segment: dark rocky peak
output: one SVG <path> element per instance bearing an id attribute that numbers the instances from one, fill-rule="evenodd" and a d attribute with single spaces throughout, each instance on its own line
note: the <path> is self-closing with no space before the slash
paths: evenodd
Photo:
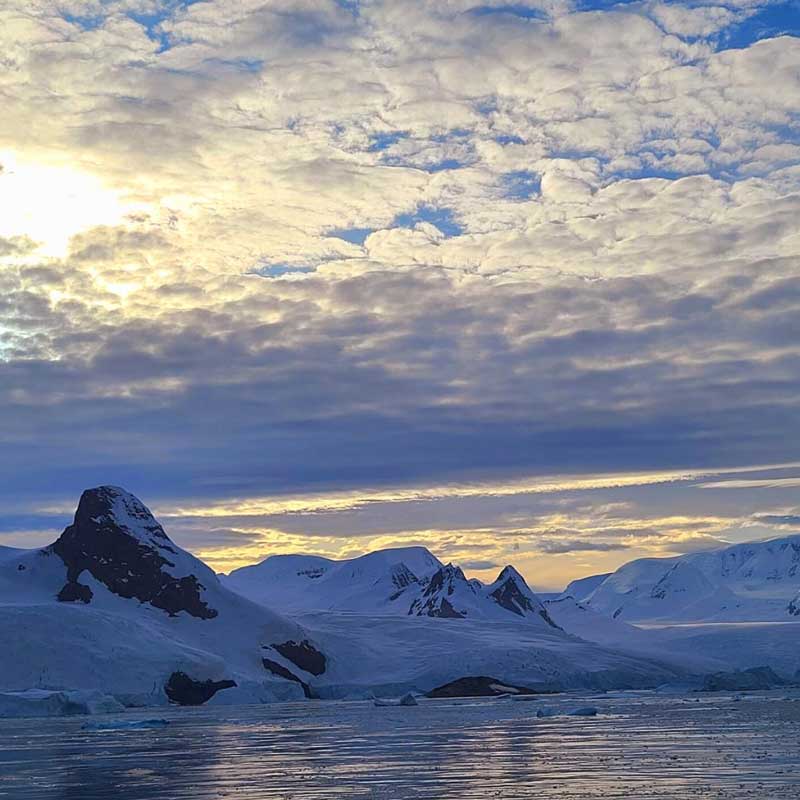
<path id="1" fill-rule="evenodd" d="M 456 618 L 466 617 L 466 613 L 458 609 L 455 600 L 460 595 L 462 599 L 471 595 L 476 595 L 476 589 L 466 578 L 461 568 L 450 563 L 443 566 L 433 574 L 419 596 L 412 604 L 409 610 L 409 615 Z"/>
<path id="2" fill-rule="evenodd" d="M 503 608 L 519 616 L 537 615 L 553 627 L 558 627 L 552 620 L 540 599 L 533 593 L 520 573 L 512 565 L 507 565 L 502 570 L 495 581 L 487 589 L 487 596 Z"/>
<path id="3" fill-rule="evenodd" d="M 403 590 L 409 586 L 419 582 L 417 576 L 403 563 L 399 563 L 392 566 L 390 574 L 391 580 L 396 589 Z"/>
<path id="4" fill-rule="evenodd" d="M 525 586 L 530 591 L 524 578 L 512 565 L 505 565 L 495 580 L 494 584 L 498 584 L 510 580 L 514 581 L 521 585 Z"/>
<path id="5" fill-rule="evenodd" d="M 58 595 L 58 600 L 90 602 L 93 596 L 92 588 L 79 582 L 80 573 L 86 571 L 116 595 L 149 603 L 174 615 L 181 611 L 202 619 L 217 617 L 217 611 L 209 607 L 200 595 L 205 588 L 194 574 L 204 569 L 203 565 L 172 542 L 144 504 L 120 487 L 102 486 L 83 492 L 73 522 L 51 547 L 67 566 L 67 582 Z"/>
<path id="6" fill-rule="evenodd" d="M 446 591 L 451 595 L 458 583 L 463 583 L 472 588 L 472 586 L 466 578 L 461 568 L 451 563 L 448 563 L 437 570 L 431 577 L 423 593 L 426 597 L 439 592 Z"/>

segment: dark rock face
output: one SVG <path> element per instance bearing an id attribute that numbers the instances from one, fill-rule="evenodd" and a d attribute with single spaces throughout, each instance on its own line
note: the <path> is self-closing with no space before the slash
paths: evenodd
<path id="1" fill-rule="evenodd" d="M 462 570 L 456 566 L 448 564 L 437 571 L 431 578 L 418 599 L 413 602 L 408 613 L 410 615 L 446 618 L 464 618 L 465 615 L 456 609 L 448 598 L 455 593 L 455 583 L 463 583 L 463 588 L 469 591 L 475 592 L 474 586 L 467 581 Z"/>
<path id="2" fill-rule="evenodd" d="M 481 697 L 496 696 L 509 693 L 532 695 L 537 693 L 528 687 L 515 686 L 499 679 L 485 676 L 469 676 L 461 678 L 438 687 L 427 693 L 427 697 L 434 698 L 461 697 Z"/>
<path id="3" fill-rule="evenodd" d="M 75 581 L 68 581 L 62 588 L 57 595 L 57 599 L 62 602 L 81 602 L 88 604 L 91 600 L 93 596 L 92 590 L 87 586 Z"/>
<path id="4" fill-rule="evenodd" d="M 391 575 L 392 583 L 396 590 L 390 595 L 389 600 L 393 601 L 399 598 L 410 586 L 414 586 L 419 584 L 419 580 L 415 574 L 403 563 L 399 563 L 393 567 Z"/>
<path id="5" fill-rule="evenodd" d="M 78 575 L 86 569 L 96 580 L 106 585 L 110 591 L 124 598 L 135 598 L 175 615 L 182 610 L 203 620 L 217 617 L 217 611 L 209 607 L 201 598 L 202 585 L 194 575 L 178 577 L 170 574 L 164 568 L 174 567 L 179 552 L 147 508 L 134 497 L 115 487 L 100 487 L 83 492 L 73 521 L 51 548 L 67 565 L 67 582 L 58 595 L 58 600 L 90 602 L 93 594 L 89 588 L 78 583 Z"/>
<path id="6" fill-rule="evenodd" d="M 218 691 L 228 688 L 237 687 L 236 682 L 232 680 L 210 681 L 212 680 L 198 681 L 191 678 L 183 672 L 178 671 L 172 673 L 164 689 L 171 703 L 186 706 L 194 706 L 201 705 L 209 700 Z"/>
<path id="7" fill-rule="evenodd" d="M 414 573 L 404 564 L 400 563 L 393 568 L 391 575 L 391 579 L 393 584 L 397 590 L 401 591 L 413 584 L 418 583 L 418 579 Z"/>
<path id="8" fill-rule="evenodd" d="M 306 640 L 299 642 L 289 641 L 278 644 L 273 644 L 272 647 L 285 658 L 301 669 L 317 677 L 325 672 L 327 662 L 324 654 L 319 651 Z"/>
<path id="9" fill-rule="evenodd" d="M 296 675 L 279 663 L 267 658 L 262 658 L 262 664 L 268 671 L 282 678 L 293 681 L 300 684 L 306 698 L 313 699 L 316 695 L 309 685 Z"/>
<path id="10" fill-rule="evenodd" d="M 511 566 L 506 566 L 501 572 L 495 583 L 499 583 L 498 587 L 488 595 L 501 607 L 520 616 L 528 614 L 538 614 L 546 622 L 554 628 L 558 628 L 544 608 L 534 603 L 529 594 L 524 591 L 520 582 L 528 589 L 527 585 L 518 573 Z"/>
<path id="11" fill-rule="evenodd" d="M 778 675 L 768 666 L 760 666 L 741 671 L 716 673 L 706 676 L 702 690 L 710 692 L 719 691 L 744 691 L 765 690 L 785 686 L 787 682 Z"/>
<path id="12" fill-rule="evenodd" d="M 787 610 L 790 615 L 796 616 L 800 616 L 800 595 L 799 595 L 791 601 L 787 607 Z"/>

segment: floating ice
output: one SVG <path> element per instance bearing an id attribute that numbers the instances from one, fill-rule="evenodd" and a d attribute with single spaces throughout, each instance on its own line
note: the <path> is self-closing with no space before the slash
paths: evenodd
<path id="1" fill-rule="evenodd" d="M 81 726 L 83 730 L 95 730 L 100 731 L 132 729 L 130 730 L 161 728 L 170 724 L 166 719 L 147 719 L 134 721 L 124 720 L 98 721 L 90 721 Z"/>

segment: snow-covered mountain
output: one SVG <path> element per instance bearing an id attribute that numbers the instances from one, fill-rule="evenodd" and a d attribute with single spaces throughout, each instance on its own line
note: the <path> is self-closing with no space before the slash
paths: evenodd
<path id="1" fill-rule="evenodd" d="M 606 646 L 631 649 L 642 648 L 656 648 L 651 635 L 647 632 L 623 621 L 597 612 L 585 605 L 577 602 L 571 595 L 545 602 L 546 610 L 552 620 L 562 629 L 585 640 Z"/>
<path id="2" fill-rule="evenodd" d="M 715 550 L 664 559 L 640 559 L 624 565 L 597 585 L 574 583 L 563 594 L 573 592 L 575 599 L 603 614 L 633 622 L 772 621 L 789 621 L 794 619 L 800 585 L 800 536 L 796 535 L 767 541 L 739 544 Z"/>
<path id="3" fill-rule="evenodd" d="M 226 585 L 250 599 L 286 613 L 329 611 L 385 615 L 403 615 L 448 618 L 499 619 L 516 618 L 553 625 L 542 602 L 530 589 L 522 576 L 511 566 L 505 567 L 494 582 L 487 586 L 476 579 L 467 579 L 462 570 L 454 564 L 443 564 L 424 547 L 411 547 L 376 551 L 357 558 L 339 562 L 315 556 L 287 555 L 272 556 L 259 564 L 235 570 L 223 580 Z"/>
<path id="4" fill-rule="evenodd" d="M 2 549 L 0 559 L 0 689 L 101 689 L 131 702 L 191 702 L 210 698 L 221 689 L 216 701 L 233 702 L 301 697 L 312 680 L 307 653 L 318 650 L 301 626 L 228 590 L 205 564 L 173 543 L 146 507 L 136 497 L 117 487 L 103 486 L 83 492 L 73 522 L 51 546 L 34 550 Z"/>
<path id="5" fill-rule="evenodd" d="M 307 696 L 334 697 L 367 696 L 372 692 L 425 691 L 457 679 L 483 676 L 531 688 L 643 687 L 706 672 L 770 664 L 787 676 L 800 665 L 800 588 L 795 578 L 800 536 L 672 559 L 635 561 L 612 574 L 570 584 L 578 592 L 589 590 L 585 602 L 566 595 L 544 604 L 512 566 L 505 567 L 490 585 L 466 577 L 458 565 L 444 564 L 422 547 L 385 550 L 341 562 L 316 556 L 277 556 L 222 577 L 173 542 L 143 503 L 123 489 L 103 485 L 83 493 L 73 522 L 51 546 L 33 550 L 0 547 L 0 708 L 36 703 L 74 703 L 74 690 L 114 695 L 109 699 L 93 696 L 86 706 L 109 708 L 123 704 L 263 702 Z M 784 615 L 772 627 L 745 623 L 642 628 L 628 624 L 631 620 L 764 613 L 764 609 Z M 25 698 L 7 693 L 37 689 Z M 41 689 L 61 692 L 42 699 Z"/>
<path id="6" fill-rule="evenodd" d="M 317 556 L 297 555 L 274 555 L 258 564 L 237 569 L 222 578 L 224 584 L 250 599 L 286 613 L 320 610 L 332 611 L 406 613 L 411 600 L 396 603 L 409 587 L 418 587 L 443 565 L 424 547 L 409 547 L 376 551 L 357 558 L 337 561 Z"/>
<path id="7" fill-rule="evenodd" d="M 593 592 L 611 573 L 603 573 L 601 574 L 593 575 L 574 580 L 568 584 L 564 591 L 559 596 L 560 598 L 571 597 L 580 602 Z"/>

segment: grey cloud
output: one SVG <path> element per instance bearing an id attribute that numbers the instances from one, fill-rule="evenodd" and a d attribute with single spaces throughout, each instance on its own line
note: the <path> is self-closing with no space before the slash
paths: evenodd
<path id="1" fill-rule="evenodd" d="M 712 536 L 696 536 L 698 537 L 685 538 L 672 541 L 664 541 L 659 544 L 665 550 L 680 554 L 697 552 L 722 548 L 730 545 L 732 543 Z"/>
<path id="2" fill-rule="evenodd" d="M 460 563 L 461 567 L 468 570 L 474 570 L 478 571 L 482 570 L 498 568 L 498 564 L 494 562 L 485 560 L 468 560 Z"/>
<path id="3" fill-rule="evenodd" d="M 168 533 L 177 544 L 196 551 L 233 548 L 255 544 L 263 538 L 260 533 L 240 530 L 214 527 L 203 530 L 194 529 L 188 530 L 178 527 L 169 529 Z"/>
<path id="4" fill-rule="evenodd" d="M 535 549 L 542 553 L 551 554 L 563 554 L 575 552 L 605 552 L 620 551 L 629 549 L 629 545 L 618 542 L 595 542 L 587 540 L 565 539 L 567 540 L 549 540 L 536 543 Z"/>
<path id="5" fill-rule="evenodd" d="M 800 530 L 800 515 L 796 514 L 761 514 L 753 516 L 753 520 L 762 524 L 780 527 L 796 528 Z"/>

